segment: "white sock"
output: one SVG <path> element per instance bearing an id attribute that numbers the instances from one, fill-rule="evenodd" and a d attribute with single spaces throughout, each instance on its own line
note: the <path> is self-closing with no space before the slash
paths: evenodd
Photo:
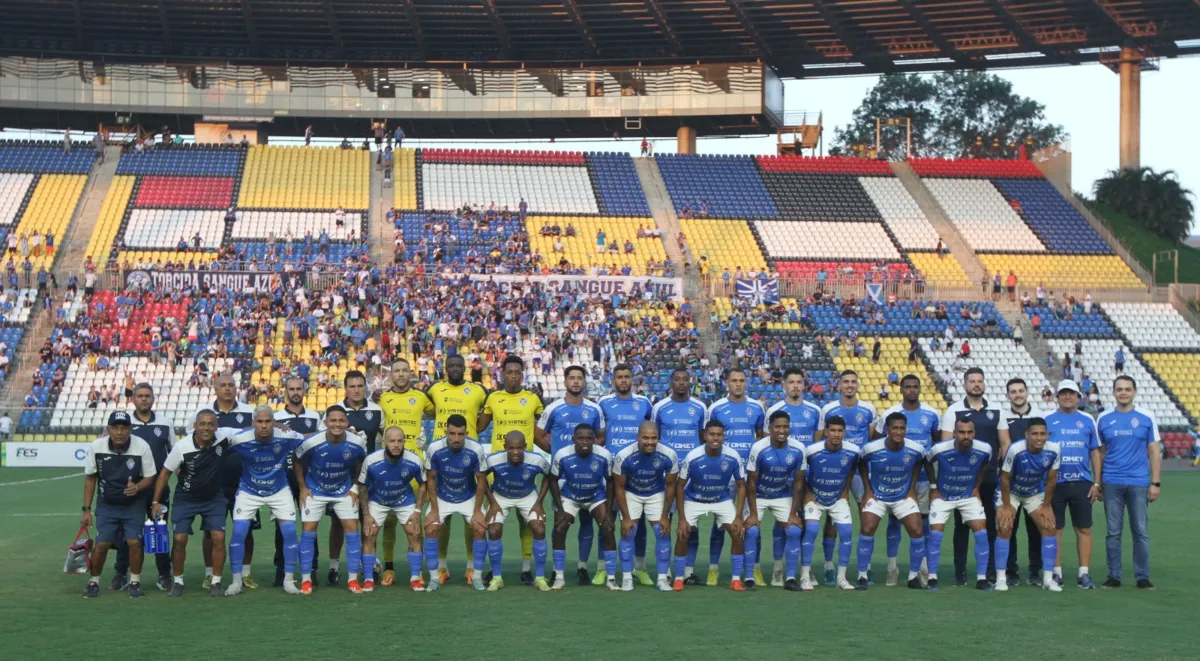
<path id="1" fill-rule="evenodd" d="M 921 565 L 920 564 L 921 569 L 927 571 L 928 573 L 928 563 L 927 558 L 922 558 Z"/>
<path id="2" fill-rule="evenodd" d="M 1086 566 L 1080 566 L 1078 572 L 1078 576 L 1081 577 L 1089 574 L 1089 568 Z"/>
<path id="3" fill-rule="evenodd" d="M 861 579 L 867 579 L 868 577 L 868 572 L 864 571 L 859 571 L 858 574 L 858 578 Z"/>
<path id="4" fill-rule="evenodd" d="M 911 569 L 908 573 L 908 580 L 912 580 L 918 577 L 919 573 L 918 571 L 911 571 Z"/>
<path id="5" fill-rule="evenodd" d="M 686 578 L 694 575 L 694 567 L 689 566 L 685 566 L 685 570 L 683 578 Z"/>
<path id="6" fill-rule="evenodd" d="M 1052 571 L 1048 570 L 1043 570 L 1042 575 L 1043 573 L 1043 584 L 1053 580 L 1054 575 Z"/>
<path id="7" fill-rule="evenodd" d="M 285 572 L 284 579 L 285 583 L 294 583 L 294 572 Z"/>
<path id="8" fill-rule="evenodd" d="M 232 574 L 232 583 L 242 583 L 243 574 L 242 572 L 236 572 Z"/>
<path id="9" fill-rule="evenodd" d="M 811 566 L 801 566 L 801 580 L 811 580 Z"/>
<path id="10" fill-rule="evenodd" d="M 577 568 L 579 569 L 583 569 L 587 570 L 588 566 L 586 561 L 578 561 L 577 564 Z"/>
<path id="11" fill-rule="evenodd" d="M 740 581 L 741 579 L 741 575 L 736 573 L 731 576 L 731 580 L 734 581 Z"/>
<path id="12" fill-rule="evenodd" d="M 824 567 L 825 571 L 832 571 L 834 568 L 834 562 L 828 560 L 824 562 Z"/>
<path id="13" fill-rule="evenodd" d="M 209 577 L 213 576 L 213 568 L 209 566 L 205 566 L 205 577 Z"/>
<path id="14" fill-rule="evenodd" d="M 132 574 L 131 572 L 130 577 L 130 582 L 133 583 L 140 583 L 140 574 Z"/>
<path id="15" fill-rule="evenodd" d="M 846 580 L 847 568 L 839 566 L 837 570 L 837 579 L 840 581 Z"/>
<path id="16" fill-rule="evenodd" d="M 1062 576 L 1062 567 L 1060 566 L 1055 566 L 1053 572 L 1054 576 Z"/>
<path id="17" fill-rule="evenodd" d="M 183 585 L 184 585 L 184 580 L 182 576 L 174 576 L 173 580 L 174 584 Z"/>
<path id="18" fill-rule="evenodd" d="M 448 570 L 448 564 L 446 558 L 440 558 L 439 560 L 438 567 L 439 571 L 442 570 Z"/>
<path id="19" fill-rule="evenodd" d="M 335 571 L 339 570 L 340 566 L 340 559 L 330 559 L 328 562 L 329 569 Z"/>
<path id="20" fill-rule="evenodd" d="M 998 571 L 997 573 L 996 584 L 1006 584 L 1007 582 L 1006 572 L 1002 572 Z M 986 575 L 978 578 L 982 579 L 986 579 Z"/>
<path id="21" fill-rule="evenodd" d="M 782 560 L 775 560 L 773 567 L 773 573 L 784 569 L 784 564 Z"/>
<path id="22" fill-rule="evenodd" d="M 1004 572 L 997 572 L 997 582 L 1006 581 L 1006 576 Z M 986 573 L 981 574 L 977 574 L 977 580 L 986 580 Z"/>
<path id="23" fill-rule="evenodd" d="M 306 574 L 302 574 L 302 582 L 310 582 L 311 580 L 311 574 L 305 573 Z"/>
<path id="24" fill-rule="evenodd" d="M 645 556 L 635 556 L 634 563 L 634 569 L 638 571 L 644 571 L 646 568 L 646 560 Z"/>
<path id="25" fill-rule="evenodd" d="M 929 573 L 928 575 L 928 579 L 931 580 L 937 580 L 938 577 L 936 573 Z"/>
<path id="26" fill-rule="evenodd" d="M 889 572 L 898 570 L 897 558 L 893 557 L 887 557 L 887 567 Z"/>
<path id="27" fill-rule="evenodd" d="M 247 563 L 246 562 L 243 566 L 243 574 L 248 576 L 252 573 L 251 570 L 251 565 Z"/>
<path id="28" fill-rule="evenodd" d="M 217 585 L 221 583 L 221 576 L 217 575 L 214 574 L 212 578 L 211 584 L 213 585 Z"/>
<path id="29" fill-rule="evenodd" d="M 522 563 L 522 572 L 530 572 L 532 568 L 532 563 L 531 559 L 523 558 Z"/>

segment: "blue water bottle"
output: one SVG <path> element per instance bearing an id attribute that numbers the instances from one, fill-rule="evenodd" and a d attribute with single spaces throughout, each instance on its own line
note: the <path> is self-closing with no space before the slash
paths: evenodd
<path id="1" fill-rule="evenodd" d="M 157 546 L 156 523 L 151 518 L 147 518 L 144 524 L 143 532 L 144 548 L 145 552 L 149 554 L 154 554 L 158 553 Z"/>
<path id="2" fill-rule="evenodd" d="M 155 538 L 157 550 L 155 554 L 169 554 L 171 537 L 169 531 L 166 515 L 167 510 L 164 507 L 158 519 L 155 523 Z"/>

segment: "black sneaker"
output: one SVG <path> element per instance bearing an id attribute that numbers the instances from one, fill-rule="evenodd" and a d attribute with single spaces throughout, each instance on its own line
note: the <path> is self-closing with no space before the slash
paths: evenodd
<path id="1" fill-rule="evenodd" d="M 172 587 L 168 593 L 168 597 L 179 597 L 183 596 L 184 590 L 184 585 L 181 583 L 173 583 Z"/>
<path id="2" fill-rule="evenodd" d="M 338 586 L 340 582 L 340 569 L 330 568 L 327 577 L 327 585 L 332 586 Z"/>
<path id="3" fill-rule="evenodd" d="M 1014 572 L 1006 572 L 1006 582 L 1009 587 L 1016 587 L 1021 584 L 1019 571 Z"/>
<path id="4" fill-rule="evenodd" d="M 752 578 L 750 579 L 746 579 L 743 583 L 744 591 L 756 591 L 757 587 L 755 582 Z"/>
<path id="5" fill-rule="evenodd" d="M 907 587 L 911 589 L 920 590 L 926 589 L 921 583 L 919 577 L 915 577 L 907 581 Z"/>
<path id="6" fill-rule="evenodd" d="M 1052 578 L 1059 587 L 1063 587 L 1065 584 L 1062 576 L 1057 574 L 1052 576 Z"/>
<path id="7" fill-rule="evenodd" d="M 1041 572 L 1037 571 L 1031 570 L 1028 577 L 1028 583 L 1030 586 L 1041 587 Z"/>
<path id="8" fill-rule="evenodd" d="M 1116 589 L 1121 587 L 1121 581 L 1113 577 L 1109 576 L 1099 588 L 1106 590 Z"/>
<path id="9" fill-rule="evenodd" d="M 684 580 L 685 585 L 690 586 L 697 586 L 702 585 L 702 582 L 696 574 L 689 575 Z"/>
<path id="10" fill-rule="evenodd" d="M 992 583 L 985 579 L 981 579 L 976 581 L 975 589 L 981 591 L 991 591 L 995 588 Z"/>
<path id="11" fill-rule="evenodd" d="M 108 590 L 111 591 L 121 591 L 126 590 L 129 586 L 129 574 L 115 574 L 110 584 Z"/>
<path id="12" fill-rule="evenodd" d="M 484 584 L 490 584 L 493 578 L 493 572 L 489 570 L 484 574 L 483 579 Z"/>
<path id="13" fill-rule="evenodd" d="M 279 588 L 283 588 L 284 578 L 284 572 L 282 568 L 276 568 L 275 575 L 273 583 L 273 587 Z"/>
<path id="14" fill-rule="evenodd" d="M 1137 589 L 1150 590 L 1154 590 L 1156 589 L 1149 579 L 1138 579 L 1136 585 Z"/>
<path id="15" fill-rule="evenodd" d="M 795 578 L 785 580 L 784 589 L 787 591 L 803 591 L 799 583 Z"/>
<path id="16" fill-rule="evenodd" d="M 84 594 L 84 598 L 98 598 L 100 595 L 100 590 L 98 584 L 94 582 L 89 582 L 86 587 Z"/>
<path id="17" fill-rule="evenodd" d="M 209 597 L 224 597 L 225 595 L 223 587 L 220 583 L 213 583 L 210 589 Z"/>
<path id="18" fill-rule="evenodd" d="M 523 571 L 520 575 L 520 583 L 523 585 L 534 585 L 534 578 L 532 572 L 528 571 Z"/>
<path id="19" fill-rule="evenodd" d="M 859 577 L 856 582 L 855 589 L 859 591 L 864 591 L 868 590 L 869 586 L 869 579 L 866 577 Z"/>
<path id="20" fill-rule="evenodd" d="M 964 587 L 968 584 L 965 577 L 960 577 L 956 576 L 954 580 L 954 587 Z"/>
<path id="21" fill-rule="evenodd" d="M 136 598 L 143 597 L 145 593 L 142 590 L 140 582 L 131 582 L 128 589 L 128 593 L 131 598 Z"/>
<path id="22" fill-rule="evenodd" d="M 935 591 L 939 590 L 938 579 L 936 578 L 930 578 L 925 586 L 927 590 Z"/>
<path id="23" fill-rule="evenodd" d="M 162 575 L 158 577 L 155 586 L 160 591 L 169 591 L 173 581 L 171 576 L 167 575 Z"/>
<path id="24" fill-rule="evenodd" d="M 591 585 L 591 580 L 588 572 L 586 568 L 581 567 L 577 569 L 577 584 L 581 586 L 587 586 Z"/>

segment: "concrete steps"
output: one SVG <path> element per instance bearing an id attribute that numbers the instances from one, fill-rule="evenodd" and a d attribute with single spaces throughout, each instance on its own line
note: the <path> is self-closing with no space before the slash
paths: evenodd
<path id="1" fill-rule="evenodd" d="M 929 219 L 938 234 L 953 256 L 963 268 L 973 285 L 977 285 L 988 274 L 980 261 L 939 205 L 923 184 L 907 162 L 890 162 L 892 169 L 909 194 L 914 198 L 923 214 Z"/>
<path id="2" fill-rule="evenodd" d="M 71 274 L 81 274 L 88 246 L 95 231 L 104 202 L 116 173 L 117 166 L 120 156 L 120 146 L 108 146 L 105 151 L 105 162 L 93 168 L 84 190 L 84 198 L 72 220 L 55 263 L 55 274 L 61 286 L 65 286 L 66 279 Z"/>

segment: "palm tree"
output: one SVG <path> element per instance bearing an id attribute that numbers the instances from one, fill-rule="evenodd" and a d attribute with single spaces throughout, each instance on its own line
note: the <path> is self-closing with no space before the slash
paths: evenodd
<path id="1" fill-rule="evenodd" d="M 1171 170 L 1156 172 L 1148 167 L 1110 171 L 1108 176 L 1097 181 L 1094 186 L 1095 199 L 1132 219 L 1146 229 L 1166 239 L 1173 241 L 1182 241 L 1188 237 L 1193 217 L 1193 193 L 1181 185 L 1175 173 Z"/>

